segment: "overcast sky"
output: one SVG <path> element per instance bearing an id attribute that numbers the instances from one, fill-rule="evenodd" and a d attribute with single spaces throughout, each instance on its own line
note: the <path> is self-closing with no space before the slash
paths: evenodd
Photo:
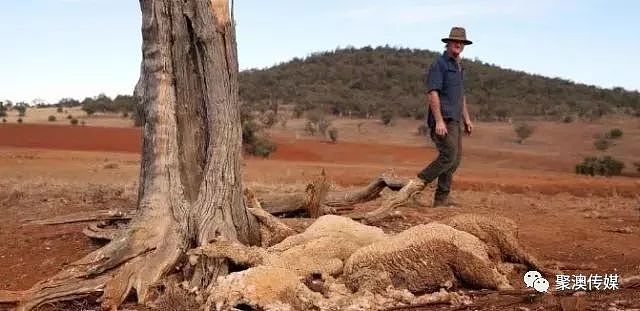
<path id="1" fill-rule="evenodd" d="M 637 58 L 640 54 L 640 1 L 574 0 L 559 1 L 543 0 L 448 1 L 415 0 L 235 0 L 240 69 L 266 67 L 315 52 L 349 46 L 386 45 L 441 51 L 444 46 L 440 41 L 454 25 L 463 26 L 474 44 L 465 49 L 465 57 L 478 59 L 504 67 L 606 87 L 620 86 L 632 90 L 640 89 L 640 66 Z M 140 12 L 138 0 L 1 0 L 0 8 L 0 99 L 30 102 L 37 97 L 49 102 L 56 102 L 62 97 L 82 98 L 103 93 L 112 96 L 119 94 L 131 94 L 138 77 L 141 55 Z"/>

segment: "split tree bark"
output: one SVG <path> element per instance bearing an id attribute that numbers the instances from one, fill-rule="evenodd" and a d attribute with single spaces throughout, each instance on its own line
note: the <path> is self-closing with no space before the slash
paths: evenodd
<path id="1" fill-rule="evenodd" d="M 238 96 L 238 69 L 234 23 L 227 0 L 140 0 L 142 15 L 142 54 L 141 74 L 135 93 L 141 101 L 144 116 L 143 141 L 138 208 L 127 229 L 102 248 L 71 264 L 68 269 L 22 293 L 0 293 L 0 302 L 17 299 L 18 309 L 25 310 L 35 308 L 43 303 L 71 299 L 102 292 L 103 308 L 116 309 L 133 289 L 140 304 L 149 301 L 149 289 L 159 280 L 173 271 L 188 250 L 203 245 L 219 236 L 248 245 L 260 245 L 258 222 L 245 207 L 240 169 L 241 151 L 241 132 Z M 197 268 L 186 276 L 191 279 L 191 285 L 203 288 L 218 276 L 228 272 L 226 261 L 211 261 L 198 262 Z"/>

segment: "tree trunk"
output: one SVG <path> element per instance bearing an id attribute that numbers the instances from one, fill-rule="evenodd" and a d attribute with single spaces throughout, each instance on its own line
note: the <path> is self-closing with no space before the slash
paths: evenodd
<path id="1" fill-rule="evenodd" d="M 18 309 L 32 309 L 43 303 L 71 299 L 103 291 L 103 307 L 112 309 L 120 305 L 131 290 L 135 290 L 139 303 L 145 303 L 149 298 L 149 289 L 168 273 L 173 272 L 188 250 L 205 244 L 217 237 L 252 245 L 260 245 L 260 234 L 257 221 L 245 207 L 241 175 L 241 131 L 238 98 L 238 68 L 234 25 L 228 0 L 140 0 L 142 15 L 143 56 L 140 77 L 135 93 L 141 102 L 144 122 L 138 208 L 127 230 L 115 237 L 109 244 L 74 263 L 51 279 L 38 284 L 28 291 L 12 295 L 4 293 L 0 297 L 17 297 Z M 198 262 L 196 268 L 184 273 L 193 286 L 204 288 L 219 275 L 228 273 L 226 261 Z"/>

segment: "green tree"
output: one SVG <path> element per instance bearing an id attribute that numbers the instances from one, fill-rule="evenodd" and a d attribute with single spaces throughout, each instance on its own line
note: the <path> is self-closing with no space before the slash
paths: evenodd
<path id="1" fill-rule="evenodd" d="M 19 117 L 23 117 L 27 114 L 26 113 L 28 107 L 27 103 L 23 102 L 19 102 L 12 108 L 18 112 Z"/>
<path id="2" fill-rule="evenodd" d="M 82 109 L 87 115 L 92 116 L 97 110 L 97 104 L 92 98 L 86 97 L 82 102 Z"/>
<path id="3" fill-rule="evenodd" d="M 113 112 L 129 113 L 133 112 L 137 103 L 134 96 L 128 95 L 117 95 L 113 100 L 111 104 L 112 107 L 110 107 L 106 110 Z"/>
<path id="4" fill-rule="evenodd" d="M 7 108 L 5 103 L 4 102 L 0 102 L 0 117 L 6 117 L 7 115 L 6 110 L 7 112 Z"/>
<path id="5" fill-rule="evenodd" d="M 78 100 L 71 98 L 63 98 L 58 101 L 57 106 L 60 108 L 69 108 L 81 106 L 81 104 Z"/>

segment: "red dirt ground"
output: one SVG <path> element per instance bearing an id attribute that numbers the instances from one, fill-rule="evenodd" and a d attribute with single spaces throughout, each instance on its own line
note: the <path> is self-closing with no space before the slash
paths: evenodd
<path id="1" fill-rule="evenodd" d="M 66 264 L 79 258 L 100 246 L 90 241 L 80 232 L 84 225 L 39 226 L 25 225 L 25 220 L 50 217 L 85 210 L 134 207 L 136 198 L 139 158 L 140 129 L 31 125 L 0 125 L 0 208 L 3 212 L 0 222 L 0 289 L 16 290 L 29 288 L 37 281 L 52 275 Z M 567 274 L 617 273 L 623 276 L 640 274 L 640 252 L 636 246 L 640 244 L 640 204 L 636 197 L 640 192 L 640 183 L 636 177 L 597 178 L 577 176 L 571 173 L 571 168 L 540 153 L 496 152 L 489 149 L 467 148 L 454 185 L 456 197 L 463 207 L 454 209 L 433 209 L 422 206 L 411 206 L 400 209 L 400 217 L 390 219 L 379 225 L 391 231 L 397 231 L 416 224 L 439 219 L 462 212 L 472 212 L 489 215 L 502 215 L 513 219 L 520 225 L 520 241 L 545 261 L 592 265 Z M 376 175 L 391 170 L 398 175 L 411 177 L 435 155 L 431 147 L 425 147 L 348 142 L 333 143 L 277 137 L 278 150 L 271 159 L 245 158 L 243 172 L 248 186 L 263 191 L 301 190 L 306 182 L 324 168 L 336 187 L 350 187 L 363 185 Z M 640 298 L 637 291 L 621 291 L 617 293 L 589 293 L 585 299 L 593 310 L 607 310 L 613 302 L 618 307 L 640 307 Z M 551 298 L 525 303 L 511 297 L 484 297 L 482 310 L 515 310 L 519 306 L 540 310 L 559 310 Z M 431 189 L 417 199 L 422 205 L 429 205 Z M 356 208 L 369 209 L 380 203 L 372 202 Z M 520 275 L 515 274 L 512 283 L 518 284 Z M 629 233 L 611 232 L 627 228 Z M 104 164 L 115 164 L 115 168 L 107 169 Z"/>
<path id="2" fill-rule="evenodd" d="M 498 189 L 506 192 L 515 193 L 526 191 L 535 191 L 546 194 L 553 194 L 565 192 L 583 196 L 590 195 L 618 195 L 632 197 L 640 193 L 640 182 L 634 178 L 612 178 L 584 177 L 571 174 L 572 167 L 563 163 L 563 159 L 553 156 L 516 152 L 496 151 L 476 148 L 465 151 L 463 160 L 456 183 L 457 189 Z M 417 172 L 436 155 L 432 147 L 345 142 L 336 144 L 315 140 L 300 140 L 275 137 L 279 147 L 271 157 L 268 166 L 274 161 L 295 162 L 301 166 L 330 167 L 349 167 L 349 171 L 337 170 L 345 173 L 343 178 L 337 179 L 340 184 L 346 185 L 366 182 L 370 177 L 352 173 L 359 168 L 377 168 L 381 170 L 393 169 L 397 172 Z M 0 146 L 48 149 L 139 153 L 141 140 L 140 128 L 119 128 L 45 125 L 21 125 L 11 124 L 0 126 Z M 260 159 L 249 159 L 248 162 L 260 162 Z M 505 168 L 505 163 L 511 164 Z"/>

